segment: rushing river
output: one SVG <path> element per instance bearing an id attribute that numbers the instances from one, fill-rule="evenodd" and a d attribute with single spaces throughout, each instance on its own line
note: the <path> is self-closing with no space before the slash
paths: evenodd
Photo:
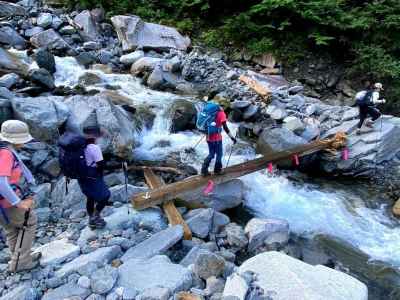
<path id="1" fill-rule="evenodd" d="M 256 215 L 261 216 L 282 218 L 288 220 L 292 231 L 299 235 L 310 236 L 321 233 L 333 236 L 344 240 L 366 253 L 374 259 L 384 261 L 396 267 L 400 267 L 400 229 L 398 222 L 386 216 L 384 206 L 369 208 L 363 200 L 361 194 L 339 185 L 329 189 L 325 185 L 305 183 L 301 184 L 295 183 L 284 177 L 271 175 L 263 171 L 243 177 L 246 187 L 246 206 Z M 152 129 L 143 131 L 137 134 L 137 139 L 141 144 L 135 151 L 136 157 L 145 159 L 158 160 L 162 159 L 172 152 L 180 152 L 183 159 L 199 169 L 202 159 L 207 155 L 207 144 L 203 141 L 195 148 L 196 154 L 189 157 L 185 154 L 184 150 L 194 146 L 202 136 L 192 132 L 186 132 L 174 134 L 169 132 L 171 122 L 168 113 L 168 108 L 178 99 L 182 99 L 182 96 L 150 90 L 140 84 L 139 80 L 128 74 L 106 74 L 100 71 L 92 71 L 102 77 L 104 83 L 120 87 L 119 93 L 130 97 L 133 105 L 146 105 L 151 106 L 156 115 Z M 87 71 L 72 58 L 56 58 L 57 67 L 56 84 L 72 86 L 76 85 L 79 77 Z M 233 153 L 230 163 L 236 163 L 255 158 L 255 152 L 242 141 L 239 145 L 233 148 Z M 229 138 L 224 138 L 225 154 L 230 152 L 232 145 Z M 229 124 L 232 129 L 237 130 L 237 125 Z M 228 155 L 224 156 L 224 164 L 226 164 Z M 100 90 L 102 85 L 94 87 Z M 186 99 L 192 102 L 196 99 Z"/>

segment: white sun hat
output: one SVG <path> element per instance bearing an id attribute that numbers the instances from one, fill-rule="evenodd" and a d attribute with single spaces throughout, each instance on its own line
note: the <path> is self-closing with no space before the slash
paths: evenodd
<path id="1" fill-rule="evenodd" d="M 383 87 L 382 83 L 375 83 L 374 86 L 376 89 L 384 90 Z"/>
<path id="2" fill-rule="evenodd" d="M 6 120 L 1 126 L 0 140 L 8 142 L 12 144 L 24 144 L 32 140 L 34 138 L 29 134 L 29 129 L 27 124 L 21 121 L 17 120 Z"/>

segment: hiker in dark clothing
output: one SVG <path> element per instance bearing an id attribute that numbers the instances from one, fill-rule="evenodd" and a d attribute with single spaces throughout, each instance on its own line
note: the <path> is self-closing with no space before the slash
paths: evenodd
<path id="1" fill-rule="evenodd" d="M 380 111 L 374 106 L 380 103 L 384 103 L 387 101 L 384 99 L 379 99 L 380 95 L 380 91 L 384 89 L 381 83 L 375 83 L 373 87 L 364 91 L 357 93 L 356 98 L 356 103 L 359 108 L 359 119 L 358 127 L 356 134 L 361 134 L 361 129 L 365 120 L 370 116 L 372 121 L 367 122 L 365 125 L 372 128 L 374 123 L 381 115 Z"/>
<path id="2" fill-rule="evenodd" d="M 87 203 L 86 207 L 89 218 L 89 226 L 92 228 L 105 228 L 106 223 L 101 216 L 101 212 L 108 203 L 108 201 L 111 195 L 109 190 L 104 181 L 103 174 L 105 164 L 101 149 L 96 143 L 96 139 L 101 136 L 100 128 L 94 126 L 85 128 L 83 129 L 86 140 L 85 157 L 88 169 L 88 177 L 77 179 L 83 194 L 87 197 Z"/>

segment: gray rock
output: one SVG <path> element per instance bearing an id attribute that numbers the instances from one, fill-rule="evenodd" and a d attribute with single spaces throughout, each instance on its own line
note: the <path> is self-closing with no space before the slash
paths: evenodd
<path id="1" fill-rule="evenodd" d="M 264 130 L 260 136 L 257 143 L 257 150 L 262 153 L 266 154 L 279 151 L 287 150 L 299 145 L 303 145 L 307 143 L 307 141 L 285 128 L 274 128 L 270 130 Z"/>
<path id="2" fill-rule="evenodd" d="M 4 74 L 13 73 L 17 74 L 23 77 L 27 76 L 29 71 L 29 65 L 28 65 L 20 58 L 14 54 L 9 52 L 9 51 L 0 47 L 0 74 Z"/>
<path id="3" fill-rule="evenodd" d="M 30 38 L 35 35 L 40 33 L 44 31 L 45 30 L 41 27 L 37 26 L 30 28 L 26 30 L 25 31 L 24 35 L 26 36 L 24 37 Z"/>
<path id="4" fill-rule="evenodd" d="M 321 132 L 320 128 L 318 126 L 312 125 L 306 125 L 305 129 L 304 130 L 301 134 L 301 137 L 307 141 L 309 142 L 320 136 Z"/>
<path id="5" fill-rule="evenodd" d="M 287 111 L 284 109 L 273 105 L 269 105 L 266 112 L 272 119 L 277 120 L 282 120 L 287 117 Z"/>
<path id="6" fill-rule="evenodd" d="M 80 76 L 78 80 L 78 84 L 81 86 L 85 87 L 98 84 L 102 82 L 102 78 L 98 75 L 95 73 L 90 72 L 86 72 Z"/>
<path id="7" fill-rule="evenodd" d="M 67 26 L 63 26 L 59 31 L 60 34 L 65 35 L 72 35 L 72 34 L 76 33 L 76 31 L 75 27 L 74 27 L 70 25 L 65 25 Z"/>
<path id="8" fill-rule="evenodd" d="M 41 13 L 37 19 L 37 25 L 41 27 L 46 29 L 52 25 L 53 18 L 52 14 L 48 13 Z"/>
<path id="9" fill-rule="evenodd" d="M 56 271 L 56 276 L 60 277 L 64 277 L 90 264 L 94 263 L 98 265 L 104 265 L 110 263 L 114 259 L 119 256 L 121 252 L 121 248 L 117 246 L 110 247 L 100 248 L 99 249 L 91 253 L 80 256 L 70 262 L 63 265 L 62 268 Z"/>
<path id="10" fill-rule="evenodd" d="M 197 209 L 190 212 L 185 218 L 186 218 L 186 222 L 189 227 L 191 230 L 194 236 L 201 238 L 206 238 L 210 232 L 212 225 L 213 217 L 214 213 L 213 209 L 208 208 L 210 209 Z"/>
<path id="11" fill-rule="evenodd" d="M 86 67 L 96 62 L 97 60 L 97 59 L 92 53 L 86 52 L 81 52 L 76 58 L 76 59 L 78 62 Z"/>
<path id="12" fill-rule="evenodd" d="M 194 265 L 193 272 L 199 277 L 205 280 L 212 276 L 219 277 L 223 273 L 225 265 L 225 260 L 221 257 L 213 253 L 200 252 L 195 261 L 194 260 Z"/>
<path id="13" fill-rule="evenodd" d="M 187 130 L 191 130 L 195 128 L 196 124 L 195 123 L 196 121 L 197 111 L 194 103 L 186 100 L 176 100 L 170 109 L 169 112 L 172 117 L 171 132 L 179 132 Z"/>
<path id="14" fill-rule="evenodd" d="M 252 252 L 258 250 L 256 249 L 264 245 L 268 247 L 277 244 L 283 248 L 288 242 L 289 238 L 289 225 L 286 220 L 276 219 L 268 219 L 252 218 L 247 224 L 245 228 L 245 232 L 249 239 L 248 251 Z"/>
<path id="15" fill-rule="evenodd" d="M 42 69 L 33 69 L 29 74 L 31 81 L 39 85 L 48 90 L 53 90 L 55 87 L 54 79 L 53 77 L 48 70 L 44 69 L 40 68 Z"/>
<path id="16" fill-rule="evenodd" d="M 243 114 L 244 121 L 245 120 L 249 120 L 254 118 L 258 115 L 259 111 L 259 106 L 251 104 L 251 105 L 246 108 Z"/>
<path id="17" fill-rule="evenodd" d="M 100 36 L 97 25 L 90 11 L 86 10 L 84 11 L 83 11 L 74 18 L 75 23 L 76 23 L 81 26 L 82 30 L 80 34 L 85 41 L 94 41 L 100 38 Z"/>
<path id="18" fill-rule="evenodd" d="M 114 286 L 118 278 L 118 270 L 109 266 L 106 266 L 106 267 L 102 269 L 98 269 L 91 277 L 91 288 L 94 293 L 102 295 L 108 293 Z"/>
<path id="19" fill-rule="evenodd" d="M 40 69 L 41 68 L 45 69 L 53 75 L 56 71 L 56 65 L 54 56 L 51 52 L 44 48 L 42 48 L 35 52 L 35 60 Z"/>
<path id="20" fill-rule="evenodd" d="M 288 93 L 291 95 L 297 94 L 303 91 L 304 89 L 304 87 L 300 85 L 296 85 L 298 86 L 294 86 L 288 89 Z"/>
<path id="21" fill-rule="evenodd" d="M 90 279 L 86 276 L 81 276 L 78 280 L 77 284 L 81 287 L 85 289 L 89 289 L 90 287 Z"/>
<path id="22" fill-rule="evenodd" d="M 237 249 L 242 249 L 247 246 L 248 242 L 248 240 L 242 227 L 238 225 L 235 223 L 230 223 L 225 227 L 225 231 L 227 235 L 227 240 L 229 245 L 234 248 Z"/>
<path id="23" fill-rule="evenodd" d="M 124 185 L 125 181 L 125 176 L 123 172 L 118 172 L 120 173 L 112 173 L 105 176 L 104 175 L 104 180 L 107 185 L 108 186 L 110 187 L 120 185 Z M 123 201 L 126 202 L 126 201 L 127 200 Z"/>
<path id="24" fill-rule="evenodd" d="M 223 297 L 235 297 L 232 299 L 239 300 L 245 300 L 249 288 L 248 284 L 244 278 L 243 278 L 239 275 L 235 273 L 227 278 L 223 293 Z"/>
<path id="25" fill-rule="evenodd" d="M 36 138 L 42 141 L 48 142 L 55 141 L 58 137 L 58 133 L 57 129 L 66 121 L 70 113 L 68 107 L 62 102 L 63 98 L 59 97 L 50 96 L 48 97 L 22 98 L 16 97 L 12 99 L 12 106 L 16 117 L 20 120 L 25 122 L 29 125 L 31 133 Z"/>
<path id="26" fill-rule="evenodd" d="M 57 30 L 61 27 L 64 22 L 61 18 L 55 15 L 53 15 L 51 27 L 56 30 Z"/>
<path id="27" fill-rule="evenodd" d="M 150 88 L 158 90 L 163 90 L 165 81 L 163 75 L 163 71 L 160 65 L 156 65 L 154 69 L 150 75 L 147 80 L 147 84 Z"/>
<path id="28" fill-rule="evenodd" d="M 312 266 L 278 252 L 270 251 L 272 252 L 265 252 L 249 259 L 240 266 L 238 273 L 242 274 L 249 271 L 255 273 L 257 277 L 257 285 L 265 291 L 269 291 L 274 293 L 276 299 L 297 299 L 301 300 L 305 299 L 309 300 L 318 299 L 343 299 L 368 300 L 368 290 L 365 285 L 356 279 L 348 275 L 327 267 L 321 266 Z"/>
<path id="29" fill-rule="evenodd" d="M 195 262 L 195 261 L 200 253 L 213 253 L 208 250 L 203 248 L 203 246 L 196 246 L 192 248 L 180 262 L 180 265 L 187 267 Z"/>
<path id="30" fill-rule="evenodd" d="M 38 219 L 38 222 L 41 223 L 48 222 L 50 220 L 50 216 L 52 212 L 50 208 L 46 207 L 48 208 L 39 208 L 35 209 L 36 214 Z"/>
<path id="31" fill-rule="evenodd" d="M 4 44 L 19 49 L 25 49 L 26 45 L 26 43 L 25 39 L 21 37 L 17 31 L 16 31 L 11 27 L 6 25 L 0 27 L 0 44 Z"/>
<path id="32" fill-rule="evenodd" d="M 10 74 L 3 75 L 0 79 L 0 86 L 9 89 L 16 85 L 19 81 L 20 80 L 20 76 L 14 73 L 10 73 Z"/>
<path id="33" fill-rule="evenodd" d="M 25 8 L 19 5 L 13 3 L 2 1 L 0 1 L 0 17 L 2 18 L 4 17 L 5 18 L 17 16 L 24 16 L 26 15 L 26 11 Z"/>
<path id="34" fill-rule="evenodd" d="M 0 87 L 0 123 L 2 123 L 7 120 L 12 119 L 14 118 L 14 114 L 12 109 L 11 102 L 9 99 L 2 99 L 1 95 L 5 92 L 9 92 L 7 93 L 6 94 L 10 96 L 11 99 L 13 96 L 13 94 L 3 87 Z"/>
<path id="35" fill-rule="evenodd" d="M 104 296 L 96 294 L 91 294 L 90 296 L 85 299 L 86 300 L 106 300 L 106 298 Z"/>
<path id="36" fill-rule="evenodd" d="M 155 287 L 153 288 L 147 289 L 137 296 L 136 300 L 168 300 L 171 295 L 171 293 L 170 289 L 163 287 Z"/>
<path id="37" fill-rule="evenodd" d="M 100 63 L 105 65 L 109 63 L 113 57 L 113 55 L 110 51 L 106 50 L 100 50 L 99 55 L 98 53 L 98 58 Z"/>
<path id="38" fill-rule="evenodd" d="M 286 117 L 283 121 L 284 122 L 283 127 L 295 133 L 301 133 L 304 129 L 305 126 L 304 125 L 302 121 L 298 118 L 294 116 L 288 116 L 290 117 Z"/>
<path id="39" fill-rule="evenodd" d="M 123 55 L 120 57 L 120 62 L 126 66 L 130 66 L 138 60 L 144 57 L 144 53 L 142 50 L 139 50 Z"/>
<path id="40" fill-rule="evenodd" d="M 343 115 L 342 120 L 343 122 L 353 120 L 358 118 L 359 116 L 359 110 L 356 106 L 355 108 L 352 108 L 345 111 Z"/>
<path id="41" fill-rule="evenodd" d="M 35 194 L 33 198 L 35 202 L 35 207 L 37 208 L 41 208 L 48 207 L 49 205 L 49 201 L 51 188 L 51 184 L 49 183 L 46 183 L 38 185 L 36 187 L 32 189 Z"/>
<path id="42" fill-rule="evenodd" d="M 212 223 L 212 227 L 211 232 L 214 233 L 219 233 L 224 227 L 230 223 L 230 218 L 226 215 L 219 212 L 214 212 L 213 220 Z"/>
<path id="43" fill-rule="evenodd" d="M 62 50 L 69 49 L 70 47 L 57 32 L 52 29 L 49 29 L 32 36 L 30 40 L 33 45 L 38 48 L 45 47 L 46 47 L 51 50 Z"/>
<path id="44" fill-rule="evenodd" d="M 34 251 L 42 254 L 40 261 L 41 266 L 54 265 L 60 264 L 68 260 L 71 260 L 79 256 L 80 252 L 80 247 L 70 243 L 66 239 L 56 240 L 49 243 L 39 247 Z"/>
<path id="45" fill-rule="evenodd" d="M 12 289 L 11 290 L 11 291 L 0 298 L 0 300 L 39 300 L 40 296 L 37 290 L 31 287 L 32 286 L 28 284 L 24 284 Z M 0 8 L 2 4 L 2 1 L 0 1 Z"/>
<path id="46" fill-rule="evenodd" d="M 146 259 L 142 260 L 138 259 L 131 259 L 127 261 L 121 266 L 119 268 L 119 278 L 118 285 L 125 288 L 134 287 L 137 291 L 142 292 L 149 288 L 162 287 L 170 289 L 172 293 L 187 290 L 192 286 L 192 277 L 191 272 L 184 267 L 183 266 L 171 263 L 167 256 L 156 256 L 150 259 Z"/>
<path id="47" fill-rule="evenodd" d="M 55 205 L 60 206 L 60 205 L 66 208 L 72 207 L 79 203 L 83 203 L 86 198 L 82 193 L 78 184 L 77 180 L 71 180 L 68 185 L 68 194 L 65 193 L 66 184 L 66 180 L 64 176 L 58 180 L 51 194 L 52 202 Z"/>
<path id="48" fill-rule="evenodd" d="M 226 78 L 229 80 L 235 80 L 239 79 L 240 74 L 235 70 L 231 70 L 226 74 Z"/>
<path id="49" fill-rule="evenodd" d="M 101 44 L 97 42 L 93 41 L 88 41 L 83 44 L 83 48 L 88 51 L 94 50 L 98 50 L 101 49 Z"/>
<path id="50" fill-rule="evenodd" d="M 214 294 L 221 293 L 223 292 L 225 284 L 225 281 L 222 279 L 211 276 L 213 277 L 209 277 L 206 281 L 206 287 L 205 291 L 208 296 L 210 296 Z"/>
<path id="51" fill-rule="evenodd" d="M 140 258 L 150 258 L 156 255 L 162 254 L 166 252 L 170 248 L 183 238 L 183 228 L 181 225 L 177 225 L 164 230 L 155 234 L 146 240 L 141 243 L 130 249 L 122 256 L 121 261 L 125 262 L 133 258 L 139 259 Z"/>
<path id="52" fill-rule="evenodd" d="M 126 190 L 125 184 L 119 184 L 119 185 L 111 187 L 110 189 L 111 195 L 110 201 L 113 202 L 129 203 L 130 198 L 139 193 L 146 191 L 148 189 L 141 187 L 133 186 L 129 184 L 127 186 L 127 193 Z M 125 179 L 123 174 L 121 174 L 121 178 L 122 182 L 123 183 Z"/>
<path id="53" fill-rule="evenodd" d="M 125 51 L 129 51 L 136 50 L 136 48 L 149 49 L 153 49 L 159 51 L 167 51 L 170 49 L 176 49 L 186 51 L 190 44 L 190 40 L 180 35 L 176 29 L 169 27 L 156 24 L 143 22 L 138 16 L 115 16 L 110 19 L 117 33 L 119 39 L 122 44 L 122 49 Z"/>
<path id="54" fill-rule="evenodd" d="M 90 290 L 88 289 L 83 288 L 76 284 L 70 283 L 69 283 L 52 290 L 50 290 L 43 295 L 42 300 L 46 300 L 65 299 L 72 299 L 73 297 L 77 297 L 77 299 L 84 299 L 90 295 Z"/>
<path id="55" fill-rule="evenodd" d="M 231 108 L 234 109 L 244 109 L 250 106 L 251 104 L 251 102 L 250 101 L 242 100 L 237 100 L 231 103 Z"/>
<path id="56" fill-rule="evenodd" d="M 156 66 L 157 65 L 159 64 L 164 60 L 159 58 L 145 57 L 143 57 L 134 62 L 131 67 L 131 73 L 135 75 L 140 75 L 148 72 L 152 72 Z"/>

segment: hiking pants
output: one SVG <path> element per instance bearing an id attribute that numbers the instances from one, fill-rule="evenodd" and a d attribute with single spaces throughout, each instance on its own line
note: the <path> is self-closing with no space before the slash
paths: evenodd
<path id="1" fill-rule="evenodd" d="M 93 198 L 87 198 L 86 208 L 87 210 L 88 215 L 91 216 L 94 214 L 95 209 L 96 207 L 96 212 L 101 213 L 101 212 L 105 207 L 107 203 L 107 201 L 96 202 Z"/>
<path id="2" fill-rule="evenodd" d="M 359 106 L 359 118 L 360 120 L 358 124 L 358 126 L 359 130 L 362 126 L 365 120 L 368 116 L 371 116 L 372 120 L 373 121 L 377 120 L 381 115 L 381 114 L 378 109 L 372 106 Z"/>
<path id="3" fill-rule="evenodd" d="M 6 237 L 6 242 L 8 246 L 11 253 L 10 269 L 14 269 L 18 257 L 17 251 L 21 242 L 18 235 L 23 226 L 25 215 L 25 210 L 16 207 L 13 207 L 5 209 L 10 223 L 7 224 L 4 218 L 0 215 L 0 224 L 4 229 Z M 35 235 L 37 224 L 37 218 L 35 212 L 31 210 L 23 239 L 18 263 L 18 269 L 24 266 L 32 264 L 31 250 Z"/>
<path id="4" fill-rule="evenodd" d="M 220 141 L 214 141 L 212 142 L 208 141 L 209 154 L 205 160 L 204 159 L 203 168 L 204 170 L 208 170 L 208 168 L 212 160 L 216 157 L 215 168 L 214 166 L 214 171 L 218 171 L 222 169 L 222 165 L 223 147 L 222 140 Z"/>

